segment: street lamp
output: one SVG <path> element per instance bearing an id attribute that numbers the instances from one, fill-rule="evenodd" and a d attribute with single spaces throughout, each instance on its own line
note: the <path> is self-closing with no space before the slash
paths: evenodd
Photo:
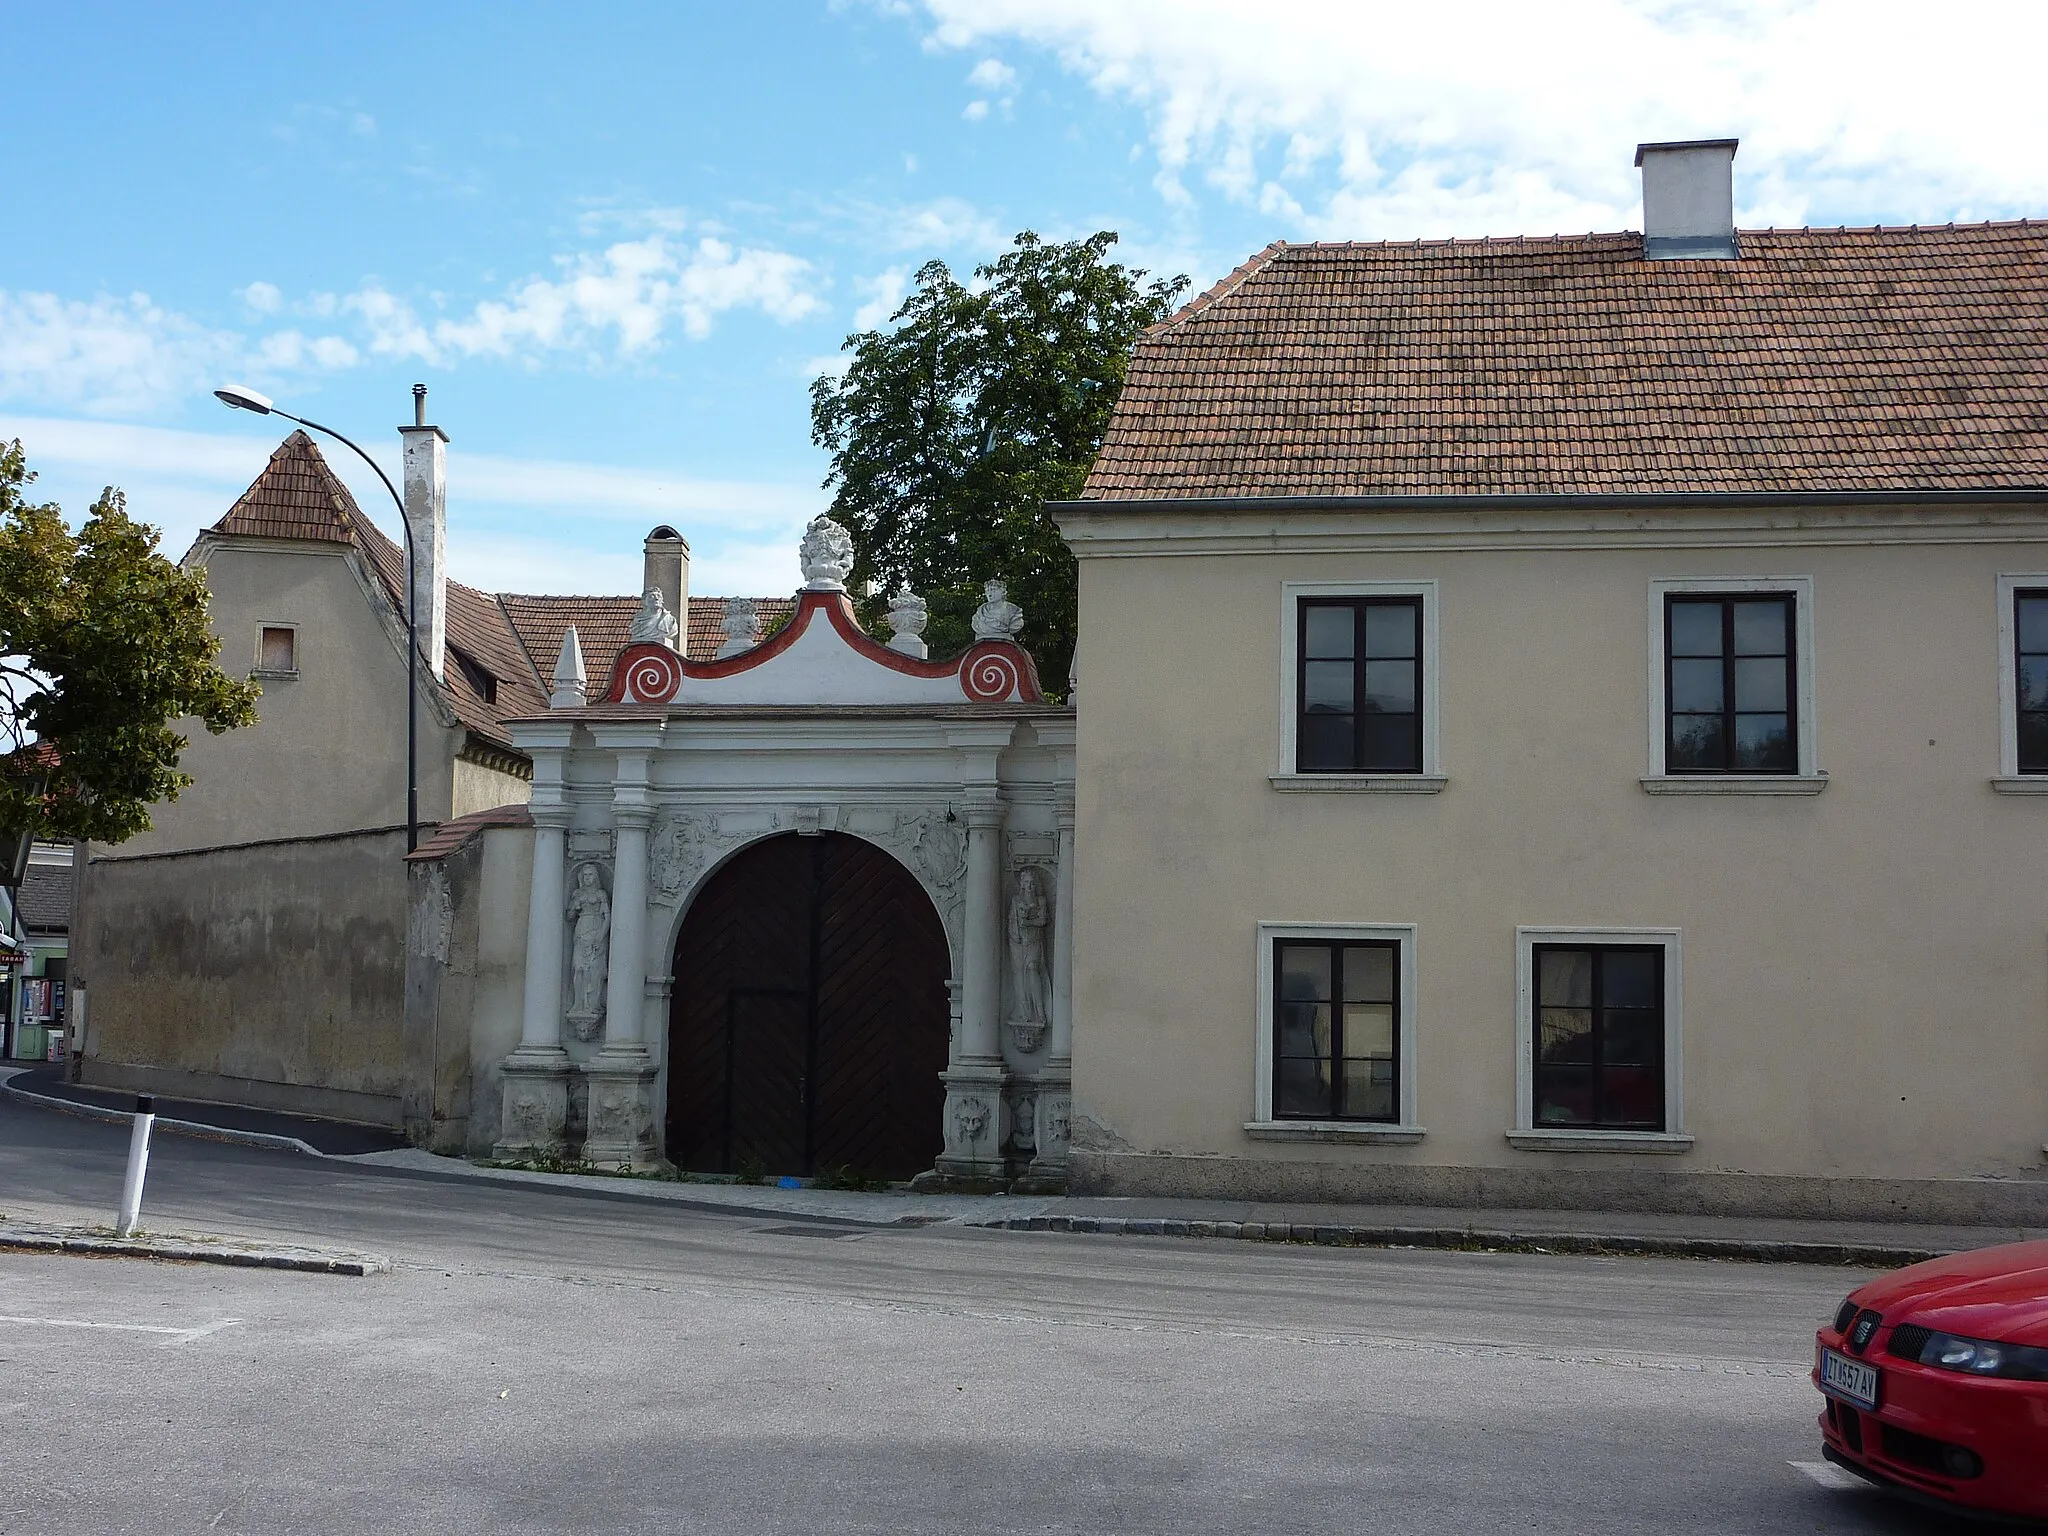
<path id="1" fill-rule="evenodd" d="M 407 853 L 415 852 L 418 844 L 417 775 L 417 647 L 414 602 L 414 549 L 412 532 L 403 500 L 379 464 L 356 443 L 332 428 L 278 409 L 270 398 L 243 386 L 227 385 L 213 391 L 216 397 L 229 407 L 264 415 L 278 415 L 310 430 L 326 434 L 353 451 L 374 470 L 395 503 L 404 535 L 406 582 L 405 616 L 408 646 L 408 691 L 406 773 L 407 795 Z M 424 424 L 425 384 L 413 385 L 416 419 Z"/>

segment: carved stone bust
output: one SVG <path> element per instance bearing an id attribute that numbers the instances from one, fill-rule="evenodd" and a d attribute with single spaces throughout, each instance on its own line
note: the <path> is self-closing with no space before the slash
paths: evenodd
<path id="1" fill-rule="evenodd" d="M 719 659 L 738 654 L 752 648 L 760 642 L 760 622 L 757 607 L 753 599 L 741 597 L 727 598 L 723 619 L 723 640 L 716 654 Z"/>
<path id="2" fill-rule="evenodd" d="M 927 648 L 922 638 L 929 619 L 927 603 L 905 586 L 891 596 L 888 617 L 891 629 L 890 649 L 921 659 L 927 657 Z"/>
<path id="3" fill-rule="evenodd" d="M 854 547 L 848 530 L 827 516 L 821 515 L 809 524 L 800 546 L 800 563 L 808 591 L 843 591 L 854 562 Z"/>
<path id="4" fill-rule="evenodd" d="M 1006 584 L 999 580 L 989 580 L 984 587 L 985 601 L 971 617 L 972 631 L 978 640 L 1014 640 L 1021 631 L 1024 621 L 1022 610 L 1008 600 Z"/>
<path id="5" fill-rule="evenodd" d="M 679 625 L 677 617 L 666 609 L 663 595 L 658 588 L 650 587 L 644 592 L 641 605 L 634 617 L 629 632 L 629 643 L 654 643 L 676 648 Z"/>

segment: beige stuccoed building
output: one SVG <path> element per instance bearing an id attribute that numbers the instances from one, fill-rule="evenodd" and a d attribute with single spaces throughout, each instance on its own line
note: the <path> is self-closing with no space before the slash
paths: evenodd
<path id="1" fill-rule="evenodd" d="M 1077 1190 L 2040 1222 L 2048 1203 L 2048 225 L 1735 232 L 1729 141 L 1643 148 L 1647 235 L 1269 248 L 1143 339 L 1084 498 L 1058 510 L 1081 567 L 1072 1183 Z"/>

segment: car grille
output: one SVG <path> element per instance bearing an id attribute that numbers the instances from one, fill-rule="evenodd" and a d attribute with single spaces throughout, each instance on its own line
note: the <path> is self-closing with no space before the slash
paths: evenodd
<path id="1" fill-rule="evenodd" d="M 1894 1329 L 1887 1346 L 1887 1353 L 1895 1357 L 1911 1361 L 1918 1361 L 1928 1341 L 1932 1335 L 1932 1330 L 1919 1325 L 1903 1325 Z"/>
<path id="2" fill-rule="evenodd" d="M 1862 1455 L 1864 1448 L 1861 1419 L 1856 1410 L 1829 1397 L 1826 1404 L 1826 1409 L 1829 1419 L 1852 1452 Z"/>
<path id="3" fill-rule="evenodd" d="M 1865 1309 L 1858 1313 L 1845 1339 L 1846 1346 L 1854 1353 L 1860 1355 L 1866 1350 L 1882 1321 L 1880 1314 L 1873 1310 Z"/>

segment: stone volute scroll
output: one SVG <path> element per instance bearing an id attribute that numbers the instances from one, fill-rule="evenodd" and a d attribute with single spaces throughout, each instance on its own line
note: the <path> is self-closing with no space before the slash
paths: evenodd
<path id="1" fill-rule="evenodd" d="M 662 592 L 657 587 L 648 587 L 643 594 L 641 605 L 634 617 L 629 632 L 629 643 L 663 645 L 673 649 L 678 649 L 679 624 L 675 615 L 667 610 Z"/>
<path id="2" fill-rule="evenodd" d="M 722 642 L 716 653 L 716 659 L 723 659 L 752 649 L 760 643 L 760 622 L 757 605 L 752 598 L 734 597 L 726 600 L 722 623 Z"/>
<path id="3" fill-rule="evenodd" d="M 600 867 L 594 862 L 585 862 L 577 867 L 566 905 L 566 917 L 572 928 L 569 961 L 570 1005 L 567 1017 L 578 1041 L 594 1040 L 604 1015 L 604 993 L 609 955 L 611 904 L 603 885 Z"/>
<path id="4" fill-rule="evenodd" d="M 978 641 L 994 640 L 1015 642 L 1024 625 L 1024 617 L 1021 609 L 1009 600 L 1006 584 L 999 580 L 990 580 L 984 584 L 984 602 L 971 617 L 972 632 Z"/>
<path id="5" fill-rule="evenodd" d="M 928 651 L 923 635 L 929 620 L 928 608 L 924 599 L 904 586 L 889 598 L 888 618 L 891 630 L 890 649 L 918 659 L 926 659 Z"/>
<path id="6" fill-rule="evenodd" d="M 1041 869 L 1027 864 L 1017 871 L 1010 899 L 1007 928 L 1010 993 L 1008 1031 L 1017 1050 L 1028 1053 L 1037 1049 L 1043 1040 L 1051 1020 L 1051 984 L 1047 953 L 1050 907 Z"/>
<path id="7" fill-rule="evenodd" d="M 849 530 L 827 516 L 821 515 L 809 523 L 799 549 L 800 563 L 807 591 L 843 591 L 854 564 L 854 548 Z"/>

